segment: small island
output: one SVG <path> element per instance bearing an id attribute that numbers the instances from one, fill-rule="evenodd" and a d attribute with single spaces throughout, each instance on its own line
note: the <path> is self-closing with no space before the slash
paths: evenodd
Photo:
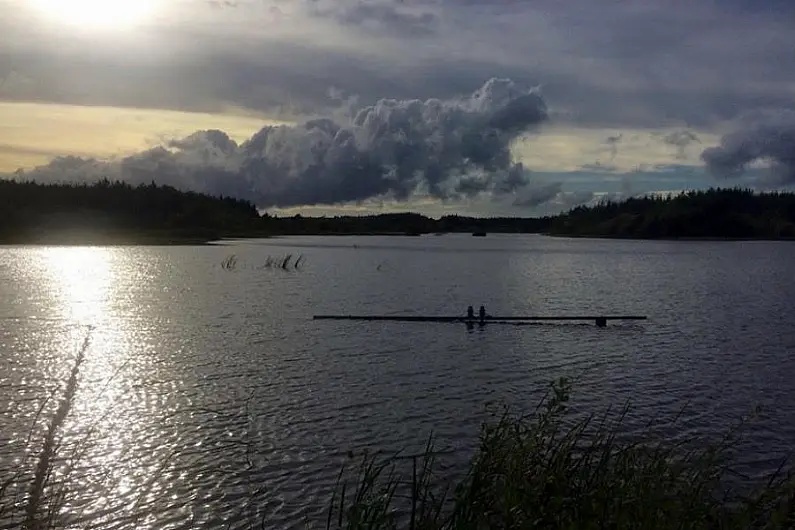
<path id="1" fill-rule="evenodd" d="M 284 235 L 385 235 L 414 236 L 427 234 L 464 233 L 475 235 L 498 233 L 546 234 L 559 236 L 652 239 L 795 239 L 795 193 L 758 193 L 742 189 L 715 189 L 687 192 L 671 197 L 651 196 L 630 198 L 622 201 L 606 201 L 590 206 L 580 206 L 559 215 L 535 218 L 505 217 L 484 218 L 450 215 L 435 219 L 416 213 L 395 213 L 357 216 L 307 217 L 299 215 L 279 217 L 260 213 L 253 203 L 232 197 L 212 196 L 154 184 L 134 186 L 105 179 L 92 184 L 45 184 L 0 179 L 0 244 L 198 244 L 226 238 L 251 238 Z"/>

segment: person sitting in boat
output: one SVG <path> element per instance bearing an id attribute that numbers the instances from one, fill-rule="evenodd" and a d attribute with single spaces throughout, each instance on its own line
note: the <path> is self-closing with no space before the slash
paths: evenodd
<path id="1" fill-rule="evenodd" d="M 474 311 L 473 306 L 469 305 L 467 311 L 467 319 L 470 320 L 474 320 L 475 316 L 474 315 Z"/>
<path id="2" fill-rule="evenodd" d="M 481 324 L 485 323 L 485 320 L 487 316 L 486 314 L 485 307 L 481 304 L 479 311 L 479 316 L 480 322 Z"/>

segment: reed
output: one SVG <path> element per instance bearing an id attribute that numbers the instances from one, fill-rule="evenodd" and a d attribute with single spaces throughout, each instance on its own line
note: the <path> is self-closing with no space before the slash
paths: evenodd
<path id="1" fill-rule="evenodd" d="M 256 268 L 261 269 L 276 269 L 286 271 L 298 271 L 302 269 L 306 261 L 303 255 L 296 255 L 289 253 L 282 256 L 267 256 L 263 264 Z M 235 254 L 231 254 L 224 259 L 221 263 L 222 270 L 232 271 L 237 269 L 239 262 L 238 258 Z"/>
<path id="2" fill-rule="evenodd" d="M 728 430 L 721 440 L 708 444 L 675 444 L 654 437 L 649 428 L 643 436 L 625 437 L 623 423 L 630 407 L 579 418 L 569 408 L 571 386 L 564 378 L 551 384 L 549 391 L 530 414 L 517 414 L 507 408 L 498 409 L 481 427 L 478 447 L 462 477 L 451 477 L 445 470 L 431 437 L 420 455 L 365 453 L 350 456 L 349 465 L 355 464 L 353 476 L 343 466 L 320 525 L 327 529 L 374 530 L 587 529 L 696 530 L 774 529 L 795 528 L 795 484 L 787 460 L 765 480 L 740 495 L 726 491 L 726 480 L 731 471 L 731 451 L 744 424 Z M 68 378 L 62 399 L 50 422 L 27 493 L 18 526 L 24 529 L 73 528 L 59 514 L 69 491 L 54 491 L 48 479 L 57 447 L 55 435 L 70 409 L 80 367 L 90 340 L 86 338 Z M 134 528 L 149 511 L 141 502 L 152 484 L 142 487 L 132 513 L 123 520 Z M 173 453 L 151 477 L 158 477 L 169 464 Z M 0 494 L 8 491 L 9 484 L 3 483 Z"/>
<path id="3" fill-rule="evenodd" d="M 221 267 L 225 270 L 232 270 L 236 269 L 238 260 L 237 256 L 235 254 L 231 254 L 224 259 L 221 263 Z"/>
<path id="4" fill-rule="evenodd" d="M 305 262 L 305 259 L 303 255 L 294 256 L 291 252 L 283 256 L 267 256 L 265 263 L 259 268 L 264 269 L 278 269 L 286 271 L 296 271 L 301 270 Z"/>
<path id="5" fill-rule="evenodd" d="M 558 381 L 532 415 L 515 415 L 506 410 L 482 426 L 479 447 L 464 478 L 454 484 L 439 480 L 432 446 L 415 459 L 408 477 L 397 474 L 395 458 L 379 459 L 372 455 L 363 455 L 357 477 L 351 483 L 341 482 L 330 499 L 326 529 L 509 529 L 595 529 L 599 528 L 664 530 L 673 529 L 771 529 L 795 527 L 795 485 L 784 464 L 762 484 L 741 496 L 729 497 L 724 486 L 730 469 L 729 452 L 735 439 L 733 430 L 722 441 L 692 449 L 647 437 L 633 442 L 621 436 L 621 424 L 628 409 L 574 421 L 568 411 L 569 387 L 565 381 Z"/>

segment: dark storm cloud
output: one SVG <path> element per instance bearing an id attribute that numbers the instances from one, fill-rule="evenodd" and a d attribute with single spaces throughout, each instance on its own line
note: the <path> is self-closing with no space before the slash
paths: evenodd
<path id="1" fill-rule="evenodd" d="M 761 174 L 760 183 L 789 185 L 795 183 L 795 112 L 783 112 L 759 114 L 746 118 L 737 130 L 722 137 L 720 146 L 705 149 L 700 157 L 705 162 L 710 173 L 719 178 L 736 178 L 742 176 L 755 161 L 769 164 L 769 171 Z"/>
<path id="2" fill-rule="evenodd" d="M 431 12 L 413 9 L 405 3 L 393 0 L 371 0 L 367 1 L 355 0 L 351 1 L 343 0 L 309 0 L 310 14 L 320 17 L 328 17 L 346 26 L 352 26 L 371 31 L 392 33 L 399 36 L 420 37 L 431 35 L 436 31 L 439 21 L 438 16 Z"/>
<path id="3" fill-rule="evenodd" d="M 349 0 L 297 0 L 293 2 L 240 0 L 234 6 L 211 10 L 213 23 L 199 28 L 191 11 L 133 40 L 98 46 L 93 41 L 48 33 L 0 2 L 0 69 L 14 70 L 32 82 L 24 94 L 9 96 L 18 99 L 212 111 L 226 103 L 271 112 L 284 107 L 295 113 L 319 112 L 329 106 L 328 89 L 333 86 L 360 97 L 362 105 L 373 105 L 379 98 L 450 97 L 491 77 L 508 77 L 524 84 L 542 84 L 553 111 L 581 125 L 610 127 L 709 126 L 751 109 L 795 108 L 791 85 L 795 82 L 795 32 L 791 31 L 795 2 L 767 2 L 764 9 L 739 0 L 694 0 L 674 9 L 668 1 L 612 2 L 538 0 L 533 2 L 454 0 L 359 1 Z M 285 12 L 284 20 L 273 26 L 263 21 L 270 8 Z"/>
<path id="4" fill-rule="evenodd" d="M 295 126 L 267 126 L 239 146 L 222 131 L 200 131 L 180 140 L 110 163 L 72 157 L 55 159 L 51 164 L 23 173 L 23 177 L 41 181 L 66 180 L 92 180 L 106 176 L 134 183 L 158 182 L 183 188 L 250 199 L 260 207 L 335 204 L 386 196 L 403 202 L 419 193 L 443 200 L 470 197 L 484 193 L 496 196 L 522 192 L 529 182 L 527 171 L 512 160 L 510 146 L 518 136 L 532 130 L 546 119 L 546 105 L 537 91 L 522 89 L 508 79 L 491 79 L 469 97 L 451 99 L 405 100 L 383 99 L 360 110 L 350 121 L 342 122 L 326 118 L 311 120 Z"/>

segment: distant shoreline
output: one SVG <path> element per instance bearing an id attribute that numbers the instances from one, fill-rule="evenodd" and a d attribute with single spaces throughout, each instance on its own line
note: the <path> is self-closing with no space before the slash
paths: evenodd
<path id="1" fill-rule="evenodd" d="M 148 235 L 138 235 L 116 234 L 112 235 L 100 234 L 84 235 L 79 236 L 73 235 L 66 236 L 56 235 L 40 235 L 29 238 L 9 238 L 0 241 L 0 246 L 8 247 L 31 246 L 157 246 L 192 246 L 209 244 L 222 240 L 218 237 L 196 236 Z"/>
<path id="2" fill-rule="evenodd" d="M 778 237 L 770 236 L 748 237 L 718 237 L 712 236 L 690 237 L 647 237 L 612 235 L 565 234 L 546 233 L 540 235 L 557 238 L 588 239 L 615 240 L 648 241 L 687 242 L 733 242 L 756 241 L 782 241 L 791 242 L 795 241 L 795 237 Z"/>
<path id="3" fill-rule="evenodd" d="M 229 197 L 215 197 L 154 184 L 137 186 L 105 179 L 90 185 L 43 184 L 0 180 L 0 245 L 74 245 L 173 246 L 200 245 L 232 239 L 257 239 L 279 236 L 373 236 L 406 237 L 455 233 L 482 236 L 497 234 L 535 234 L 555 237 L 668 241 L 795 241 L 795 193 L 755 193 L 751 190 L 721 189 L 686 193 L 675 197 L 633 197 L 620 202 L 605 201 L 593 206 L 580 206 L 559 215 L 532 218 L 514 217 L 473 217 L 446 215 L 436 219 L 415 213 L 387 213 L 358 216 L 305 217 L 299 214 L 283 218 L 259 212 L 253 203 Z"/>
<path id="4" fill-rule="evenodd" d="M 334 238 L 347 236 L 364 237 L 397 237 L 397 238 L 446 235 L 450 234 L 468 235 L 468 232 L 452 232 L 441 234 L 415 234 L 364 232 L 353 233 L 284 233 L 239 235 L 214 237 L 198 236 L 172 236 L 166 235 L 126 237 L 122 235 L 117 236 L 61 237 L 55 236 L 26 239 L 0 241 L 0 247 L 64 247 L 73 246 L 78 247 L 101 246 L 126 247 L 151 246 L 188 246 L 221 245 L 239 240 L 272 239 L 276 238 L 309 236 Z M 684 242 L 737 242 L 760 241 L 795 242 L 795 237 L 747 237 L 743 238 L 721 237 L 641 237 L 614 235 L 600 235 L 510 232 L 491 232 L 495 235 L 535 235 L 561 239 L 581 239 L 637 241 Z"/>

